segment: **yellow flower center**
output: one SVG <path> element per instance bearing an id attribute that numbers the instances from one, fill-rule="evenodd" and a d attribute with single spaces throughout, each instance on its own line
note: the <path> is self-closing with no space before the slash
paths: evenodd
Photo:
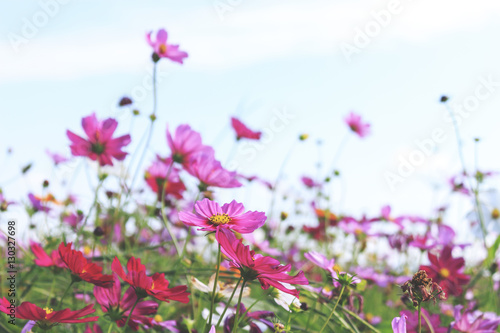
<path id="1" fill-rule="evenodd" d="M 228 214 L 215 214 L 217 215 L 212 215 L 209 219 L 210 222 L 215 225 L 226 224 L 230 222 L 231 220 L 231 219 Z"/>
<path id="2" fill-rule="evenodd" d="M 47 308 L 43 308 L 43 309 L 46 313 L 46 317 L 49 313 L 50 315 L 53 311 L 53 310 L 52 308 L 45 307 Z"/>
<path id="3" fill-rule="evenodd" d="M 341 267 L 340 265 L 336 264 L 331 268 L 338 274 L 336 275 L 340 275 Z"/>
<path id="4" fill-rule="evenodd" d="M 365 317 L 368 322 L 370 322 L 373 318 L 374 317 L 373 314 L 369 313 L 366 313 Z"/>
<path id="5" fill-rule="evenodd" d="M 151 286 L 151 289 L 155 289 L 154 281 Z"/>
<path id="6" fill-rule="evenodd" d="M 439 273 L 442 277 L 446 279 L 447 278 L 449 277 L 450 273 L 450 271 L 449 270 L 445 268 L 441 268 L 441 271 L 440 269 Z"/>
<path id="7" fill-rule="evenodd" d="M 85 246 L 83 249 L 83 251 L 84 255 L 89 256 L 91 254 L 92 250 L 89 246 Z"/>
<path id="8" fill-rule="evenodd" d="M 157 314 L 158 315 L 155 315 L 153 319 L 158 323 L 163 321 L 163 319 L 161 315 Z"/>
<path id="9" fill-rule="evenodd" d="M 159 47 L 159 53 L 162 54 L 166 54 L 167 50 L 167 45 L 165 44 L 161 44 Z"/>
<path id="10" fill-rule="evenodd" d="M 494 208 L 492 212 L 491 211 L 491 216 L 493 219 L 497 219 L 500 218 L 500 210 L 498 208 Z"/>
<path id="11" fill-rule="evenodd" d="M 87 273 L 88 272 L 84 269 L 85 270 L 82 270 L 81 274 Z"/>

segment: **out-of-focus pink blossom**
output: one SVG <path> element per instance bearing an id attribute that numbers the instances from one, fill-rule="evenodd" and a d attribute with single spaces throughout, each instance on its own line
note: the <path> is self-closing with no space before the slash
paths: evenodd
<path id="1" fill-rule="evenodd" d="M 66 133 L 71 142 L 71 151 L 74 156 L 85 156 L 95 161 L 97 160 L 101 166 L 108 165 L 113 165 L 112 158 L 119 160 L 124 160 L 127 154 L 126 152 L 122 151 L 123 147 L 127 146 L 131 141 L 130 135 L 126 135 L 116 138 L 112 137 L 118 125 L 116 120 L 109 118 L 103 121 L 99 121 L 94 113 L 82 119 L 82 126 L 88 138 L 89 139 L 85 139 L 68 130 Z"/>
<path id="2" fill-rule="evenodd" d="M 370 124 L 366 123 L 363 122 L 361 116 L 353 112 L 349 112 L 351 113 L 344 119 L 346 123 L 352 131 L 362 138 L 365 137 L 370 134 Z"/>
<path id="3" fill-rule="evenodd" d="M 168 34 L 165 29 L 159 29 L 156 35 L 156 39 L 152 40 L 151 36 L 153 32 L 146 33 L 146 40 L 153 49 L 155 54 L 160 58 L 167 58 L 175 62 L 182 64 L 184 59 L 188 57 L 188 53 L 180 50 L 179 45 L 167 44 Z"/>
<path id="4" fill-rule="evenodd" d="M 497 329 L 500 324 L 500 316 L 496 315 L 495 313 L 489 312 L 484 313 L 479 311 L 474 311 L 466 309 L 462 312 L 463 306 L 458 304 L 454 309 L 454 313 L 455 321 L 451 323 L 452 328 L 460 332 L 467 333 L 496 333 Z"/>
<path id="5" fill-rule="evenodd" d="M 46 152 L 46 153 L 53 161 L 56 166 L 62 163 L 69 161 L 69 159 L 60 154 L 52 152 L 47 149 Z"/>
<path id="6" fill-rule="evenodd" d="M 231 120 L 231 124 L 236 133 L 237 140 L 239 140 L 243 138 L 246 138 L 252 140 L 259 140 L 261 137 L 262 132 L 258 132 L 250 130 L 246 125 L 236 118 L 232 116 Z"/>
<path id="7" fill-rule="evenodd" d="M 208 154 L 200 153 L 191 159 L 186 167 L 186 170 L 200 181 L 200 189 L 205 189 L 209 187 L 230 188 L 239 187 L 243 185 L 238 181 L 236 172 L 229 171 L 222 167 L 221 163 L 215 159 L 212 154 Z"/>

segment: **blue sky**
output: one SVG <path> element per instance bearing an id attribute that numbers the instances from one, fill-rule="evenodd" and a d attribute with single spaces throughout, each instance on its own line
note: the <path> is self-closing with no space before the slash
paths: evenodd
<path id="1" fill-rule="evenodd" d="M 140 90 L 151 76 L 150 49 L 144 39 L 145 32 L 162 28 L 168 29 L 170 42 L 180 45 L 190 55 L 183 66 L 162 60 L 159 67 L 158 119 L 147 161 L 157 152 L 166 155 L 165 129 L 168 121 L 171 128 L 186 122 L 201 132 L 206 143 L 216 145 L 217 156 L 225 162 L 231 149 L 233 134 L 229 125 L 229 117 L 236 114 L 253 129 L 269 128 L 276 111 L 294 115 L 282 131 L 276 132 L 251 160 L 239 153 L 234 157 L 242 172 L 260 175 L 269 180 L 275 179 L 282 161 L 299 133 L 310 133 L 310 140 L 296 147 L 285 170 L 285 176 L 291 187 L 298 190 L 296 179 L 303 174 L 315 175 L 317 158 L 316 140 L 323 140 L 322 153 L 328 165 L 347 130 L 342 120 L 352 109 L 372 124 L 373 134 L 365 139 L 350 137 L 337 164 L 343 175 L 342 185 L 335 188 L 335 205 L 344 212 L 377 214 L 382 205 L 391 203 L 397 213 L 428 214 L 446 196 L 431 194 L 436 186 L 444 188 L 447 178 L 460 170 L 453 130 L 439 101 L 441 94 L 452 96 L 451 104 L 473 100 L 477 90 L 489 92 L 483 81 L 500 82 L 500 49 L 498 42 L 500 3 L 492 1 L 400 0 L 397 14 L 391 14 L 390 22 L 369 39 L 369 44 L 347 60 L 340 45 L 353 44 L 357 33 L 376 22 L 372 12 L 388 11 L 391 1 L 197 1 L 60 1 L 4 2 L 0 11 L 0 86 L 2 105 L 0 128 L 1 177 L 0 184 L 7 195 L 19 199 L 28 191 L 37 191 L 38 185 L 52 173 L 45 149 L 69 154 L 66 128 L 81 133 L 80 119 L 94 111 L 101 117 L 115 117 L 120 123 L 117 133 L 126 133 L 131 127 L 131 114 L 116 109 L 120 97 Z M 480 137 L 478 164 L 482 170 L 498 169 L 500 86 L 493 89 L 461 122 L 460 128 L 469 169 L 474 165 L 472 137 Z M 404 181 L 391 188 L 386 179 L 387 171 L 396 174 L 401 158 L 406 159 L 419 148 L 415 142 L 431 138 L 434 129 L 442 129 L 445 138 Z M 150 92 L 137 103 L 144 116 L 134 121 L 132 152 L 148 122 L 152 96 Z M 268 208 L 267 196 L 257 198 L 239 191 L 224 191 L 223 197 L 247 200 L 252 208 Z M 21 167 L 31 161 L 35 164 L 27 179 L 6 183 Z M 460 205 L 451 224 L 457 224 L 470 206 Z M 26 35 L 26 25 L 39 24 L 36 32 Z M 4 152 L 11 146 L 14 154 L 7 158 Z M 13 39 L 24 41 L 16 46 Z M 76 182 L 84 187 L 85 179 Z"/>

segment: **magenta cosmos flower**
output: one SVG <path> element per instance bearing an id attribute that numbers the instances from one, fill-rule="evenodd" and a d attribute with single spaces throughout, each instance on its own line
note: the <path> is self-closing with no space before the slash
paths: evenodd
<path id="1" fill-rule="evenodd" d="M 70 145 L 71 151 L 74 156 L 85 156 L 95 161 L 97 160 L 101 166 L 108 165 L 113 165 L 112 158 L 119 160 L 124 160 L 127 154 L 126 152 L 122 151 L 123 147 L 128 145 L 131 141 L 130 135 L 126 135 L 116 138 L 111 138 L 116 129 L 118 124 L 116 120 L 109 118 L 103 121 L 99 121 L 96 117 L 95 112 L 93 114 L 82 119 L 82 126 L 88 138 L 87 140 L 67 130 L 67 135 L 73 144 Z"/>
<path id="2" fill-rule="evenodd" d="M 431 332 L 431 330 L 429 327 L 429 322 L 432 327 L 432 332 L 439 333 L 446 333 L 449 329 L 446 327 L 442 327 L 440 318 L 439 314 L 431 314 L 423 308 L 421 309 L 422 317 L 421 321 L 422 331 Z M 407 330 L 408 333 L 418 333 L 418 312 L 416 311 L 404 310 L 400 312 L 401 316 L 407 316 L 406 322 Z"/>
<path id="3" fill-rule="evenodd" d="M 199 180 L 200 182 L 199 186 L 200 190 L 205 190 L 209 187 L 230 188 L 239 187 L 243 185 L 237 179 L 238 176 L 236 172 L 229 171 L 222 167 L 221 163 L 215 159 L 215 157 L 211 154 L 200 153 L 196 155 L 190 160 L 188 165 L 186 165 L 186 171 Z"/>
<path id="4" fill-rule="evenodd" d="M 231 120 L 231 124 L 236 133 L 237 139 L 238 140 L 242 139 L 240 138 L 245 138 L 253 140 L 259 140 L 261 137 L 262 132 L 257 132 L 250 129 L 244 124 L 241 121 L 234 117 L 232 117 Z"/>
<path id="5" fill-rule="evenodd" d="M 67 268 L 66 264 L 62 260 L 58 251 L 56 250 L 52 251 L 50 256 L 46 253 L 44 249 L 37 243 L 30 240 L 30 248 L 33 253 L 35 257 L 34 263 L 39 266 L 44 267 L 51 267 L 53 266 L 61 268 Z"/>
<path id="6" fill-rule="evenodd" d="M 133 257 L 130 258 L 127 264 L 127 272 L 126 274 L 119 260 L 116 256 L 111 264 L 112 271 L 118 275 L 121 279 L 129 284 L 134 288 L 137 295 L 141 298 L 151 296 L 161 301 L 169 302 L 171 299 L 183 303 L 189 303 L 187 288 L 186 285 L 169 288 L 169 283 L 165 278 L 164 274 L 156 273 L 151 276 L 147 276 L 145 265 L 141 264 L 141 260 Z"/>
<path id="7" fill-rule="evenodd" d="M 184 58 L 188 57 L 188 53 L 183 51 L 179 50 L 179 45 L 167 44 L 168 34 L 165 29 L 160 29 L 157 33 L 155 42 L 151 38 L 152 32 L 146 33 L 146 39 L 149 45 L 153 48 L 154 52 L 158 58 L 167 58 L 182 65 Z"/>
<path id="8" fill-rule="evenodd" d="M 426 271 L 428 275 L 434 282 L 438 283 L 447 295 L 451 294 L 458 297 L 462 292 L 462 286 L 468 283 L 470 279 L 470 276 L 463 274 L 465 267 L 465 262 L 463 258 L 452 258 L 452 246 L 445 246 L 438 257 L 430 252 L 427 254 L 431 264 L 430 266 L 421 266 L 420 269 Z"/>
<path id="9" fill-rule="evenodd" d="M 157 195 L 157 200 L 161 202 L 163 195 L 166 200 L 168 196 L 172 196 L 178 199 L 181 199 L 186 188 L 179 176 L 179 170 L 172 165 L 172 158 L 166 158 L 168 159 L 154 161 L 152 165 L 145 171 L 145 180 L 148 185 Z M 168 180 L 165 179 L 168 175 Z"/>
<path id="10" fill-rule="evenodd" d="M 196 202 L 195 207 L 195 213 L 187 212 L 180 212 L 179 215 L 180 220 L 189 226 L 201 227 L 197 230 L 208 231 L 215 231 L 219 228 L 223 228 L 230 229 L 243 234 L 252 232 L 263 225 L 266 220 L 266 216 L 264 212 L 249 211 L 245 212 L 243 204 L 239 203 L 234 200 L 228 204 L 227 203 L 222 206 L 215 202 L 205 198 L 205 199 Z"/>
<path id="11" fill-rule="evenodd" d="M 130 311 L 137 300 L 137 296 L 133 287 L 129 287 L 122 298 L 120 281 L 116 273 L 114 276 L 114 285 L 110 288 L 94 287 L 94 294 L 96 301 L 100 304 L 102 309 L 111 319 L 117 323 L 118 327 L 123 327 L 130 312 Z M 139 327 L 139 324 L 148 325 L 152 322 L 152 317 L 145 317 L 148 315 L 156 314 L 159 305 L 153 301 L 140 301 L 134 309 L 128 324 L 133 330 L 137 331 Z"/>
<path id="12" fill-rule="evenodd" d="M 353 132 L 355 132 L 358 136 L 362 138 L 370 134 L 370 124 L 366 123 L 363 123 L 361 116 L 353 112 L 352 112 L 344 119 L 346 123 L 350 128 Z"/>
<path id="13" fill-rule="evenodd" d="M 213 150 L 211 147 L 203 145 L 201 135 L 197 132 L 191 129 L 190 125 L 184 124 L 177 127 L 175 131 L 175 136 L 173 137 L 167 127 L 167 141 L 171 150 L 172 158 L 175 162 L 182 164 L 187 163 L 196 154 L 204 152 L 209 155 L 214 155 Z"/>
<path id="14" fill-rule="evenodd" d="M 240 272 L 245 281 L 259 280 L 261 287 L 265 290 L 272 286 L 286 293 L 299 297 L 299 291 L 295 289 L 288 289 L 282 283 L 291 284 L 306 285 L 309 283 L 302 270 L 293 277 L 285 273 L 291 271 L 291 264 L 283 265 L 277 260 L 273 258 L 257 254 L 247 246 L 244 246 L 241 239 L 237 239 L 233 233 L 226 229 L 218 229 L 216 232 L 216 238 L 221 246 L 222 252 L 228 257 L 231 262 L 231 266 L 237 268 Z"/>
<path id="15" fill-rule="evenodd" d="M 87 323 L 84 333 L 103 333 L 103 332 L 101 328 L 98 324 L 94 324 L 93 326 L 89 326 Z"/>
<path id="16" fill-rule="evenodd" d="M 93 322 L 97 321 L 99 317 L 97 316 L 82 318 L 95 312 L 93 305 L 89 305 L 80 310 L 73 311 L 68 308 L 62 310 L 56 311 L 50 308 L 41 308 L 30 302 L 22 302 L 17 308 L 15 312 L 15 317 L 19 319 L 23 319 L 36 322 L 36 325 L 43 331 L 48 330 L 61 323 L 80 323 Z M 11 315 L 11 309 L 9 308 L 11 305 L 10 301 L 5 297 L 0 300 L 0 311 Z"/>
<path id="17" fill-rule="evenodd" d="M 493 312 L 489 312 L 483 313 L 479 311 L 474 311 L 466 309 L 462 313 L 463 305 L 457 305 L 454 309 L 454 313 L 455 321 L 451 323 L 452 328 L 460 332 L 469 333 L 496 333 L 497 329 L 500 324 L 500 317 Z"/>

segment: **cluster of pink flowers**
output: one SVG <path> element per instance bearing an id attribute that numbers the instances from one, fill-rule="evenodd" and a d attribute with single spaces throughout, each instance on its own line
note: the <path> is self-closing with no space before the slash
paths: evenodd
<path id="1" fill-rule="evenodd" d="M 55 277 L 45 308 L 36 293 L 41 294 L 35 278 L 22 296 L 34 302 L 24 301 L 16 307 L 15 318 L 28 321 L 21 332 L 69 330 L 67 324 L 85 323 L 85 333 L 103 333 L 102 324 L 107 319 L 109 333 L 116 326 L 122 330 L 188 333 L 216 333 L 219 328 L 225 333 L 247 331 L 261 333 L 267 329 L 276 332 L 377 331 L 375 326 L 398 333 L 431 332 L 495 333 L 500 325 L 500 317 L 487 308 L 496 303 L 500 284 L 498 277 L 500 261 L 495 257 L 500 237 L 490 245 L 489 232 L 497 237 L 500 232 L 500 200 L 494 194 L 487 200 L 479 200 L 479 186 L 496 172 L 477 172 L 471 176 L 465 171 L 449 179 L 447 189 L 475 202 L 475 208 L 466 217 L 473 232 L 481 237 L 488 254 L 481 267 L 466 267 L 465 254 L 470 244 L 458 243 L 458 233 L 446 223 L 446 206 L 440 207 L 429 217 L 408 214 L 397 215 L 388 204 L 372 215 L 346 215 L 332 201 L 331 189 L 341 173 L 334 168 L 323 176 L 318 162 L 318 176 L 295 179 L 301 189 L 280 186 L 281 172 L 274 182 L 232 171 L 218 160 L 214 147 L 203 143 L 201 134 L 185 123 L 166 130 L 163 145 L 168 152 L 155 155 L 144 170 L 142 157 L 129 184 L 129 168 L 119 176 L 107 174 L 114 164 L 127 158 L 132 135 L 115 136 L 119 123 L 113 118 L 100 119 L 93 113 L 81 119 L 82 136 L 66 130 L 72 157 L 47 150 L 55 171 L 74 157 L 84 157 L 98 164 L 98 185 L 91 208 L 84 214 L 79 199 L 69 191 L 66 197 L 52 194 L 49 180 L 44 180 L 40 189 L 28 194 L 25 206 L 31 229 L 38 228 L 36 217 L 44 217 L 47 228 L 57 221 L 60 229 L 41 243 L 30 241 L 28 250 L 20 243 L 20 271 L 37 270 L 34 275 Z M 243 204 L 234 200 L 221 204 L 217 203 L 219 191 L 238 188 L 254 181 L 272 196 L 269 213 L 246 210 Z M 189 54 L 170 42 L 167 30 L 146 33 L 146 42 L 151 47 L 154 71 L 163 58 L 182 65 Z M 244 140 L 260 141 L 266 131 L 253 130 L 238 118 L 232 116 L 229 120 L 234 134 L 235 148 Z M 369 137 L 372 127 L 358 113 L 351 112 L 343 119 L 349 131 L 361 138 Z M 136 117 L 140 114 L 131 98 L 123 96 L 117 105 L 132 112 Z M 3 296 L 0 300 L 0 311 L 12 316 L 13 301 Z M 20 203 L 7 200 L 0 189 L 0 213 Z M 66 276 L 68 285 L 62 297 L 55 297 L 56 283 Z M 253 306 L 268 299 L 283 307 L 275 312 L 268 303 L 257 311 Z M 492 289 L 485 302 L 477 302 L 483 287 Z M 141 187 L 134 187 L 135 175 L 144 175 Z M 13 241 L 0 232 L 0 245 Z M 156 106 L 151 116 L 150 135 L 156 119 Z M 280 318 L 283 309 L 287 312 L 287 325 Z M 275 205 L 282 197 L 283 210 L 278 211 Z M 488 287 L 476 286 L 488 277 Z M 207 285 L 200 281 L 213 273 Z M 395 297 L 393 287 L 400 287 L 401 292 Z M 434 307 L 427 306 L 429 301 L 441 303 Z M 298 140 L 305 141 L 309 136 L 303 133 Z M 217 257 L 212 256 L 214 245 L 218 248 Z M 64 297 L 73 291 L 71 303 Z M 150 153 L 146 142 L 143 157 Z M 22 169 L 23 175 L 31 168 L 30 164 Z M 64 308 L 67 303 L 80 310 Z M 159 255 L 146 261 L 149 254 Z M 160 313 L 171 317 L 164 321 Z M 86 304 L 77 307 L 75 301 Z"/>

